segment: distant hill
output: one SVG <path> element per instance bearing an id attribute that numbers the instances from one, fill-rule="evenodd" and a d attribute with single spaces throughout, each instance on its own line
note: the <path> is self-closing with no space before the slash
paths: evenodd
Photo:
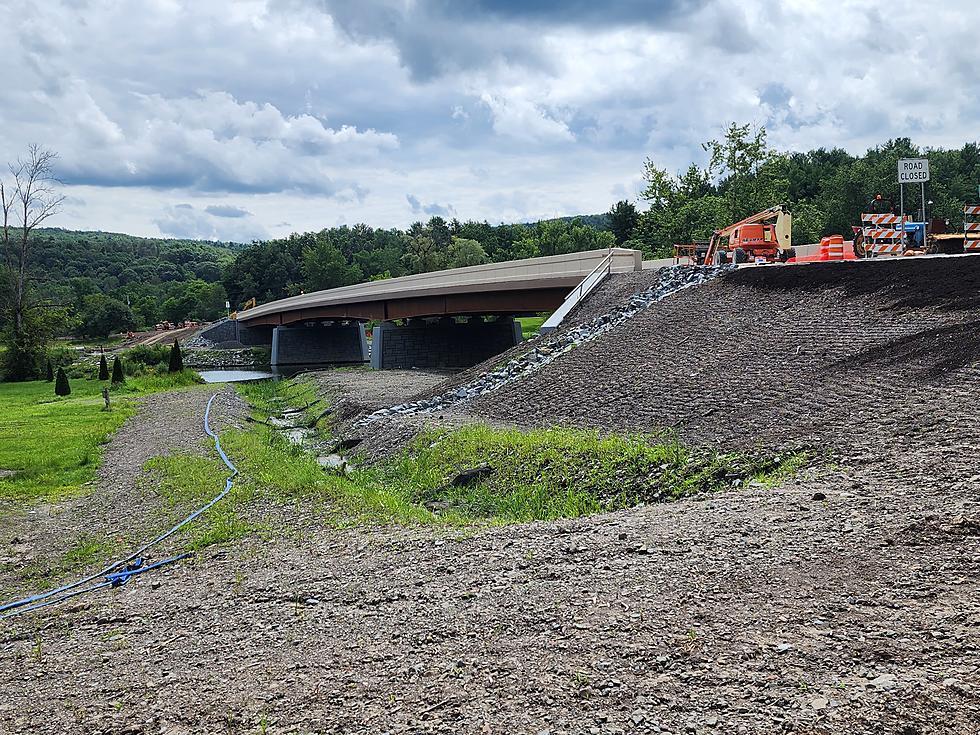
<path id="1" fill-rule="evenodd" d="M 224 314 L 225 293 L 221 281 L 225 268 L 244 246 L 238 244 L 175 239 L 139 237 L 125 234 L 96 231 L 76 231 L 57 228 L 42 228 L 34 231 L 30 277 L 37 296 L 54 303 L 69 305 L 73 314 L 84 316 L 105 306 L 105 302 L 86 300 L 93 295 L 101 295 L 131 306 L 132 316 L 121 321 L 117 328 L 146 327 L 164 319 L 178 321 L 188 318 L 212 319 Z"/>
<path id="2" fill-rule="evenodd" d="M 149 284 L 198 278 L 210 282 L 220 281 L 222 266 L 231 261 L 243 246 L 237 243 L 218 243 L 190 240 L 139 237 L 125 234 L 96 231 L 76 231 L 57 228 L 35 229 L 32 263 L 32 277 L 39 286 L 59 284 L 73 278 L 91 278 L 103 293 L 131 283 Z"/>
<path id="3" fill-rule="evenodd" d="M 524 223 L 531 227 L 541 222 L 547 222 L 558 221 L 568 223 L 578 219 L 582 224 L 590 226 L 601 231 L 610 231 L 609 215 L 605 213 L 597 214 L 575 215 Z"/>

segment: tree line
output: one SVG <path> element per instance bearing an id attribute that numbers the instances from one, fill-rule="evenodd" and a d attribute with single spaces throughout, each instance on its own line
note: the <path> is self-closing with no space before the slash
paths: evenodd
<path id="1" fill-rule="evenodd" d="M 794 215 L 793 240 L 795 244 L 813 243 L 830 234 L 852 235 L 852 226 L 860 225 L 860 217 L 876 194 L 898 205 L 897 161 L 901 158 L 928 157 L 932 180 L 926 185 L 927 217 L 948 221 L 951 230 L 962 230 L 962 205 L 980 202 L 980 148 L 975 141 L 956 149 L 919 148 L 908 138 L 892 139 L 856 157 L 839 148 L 820 148 L 805 152 L 778 152 L 769 146 L 765 129 L 731 123 L 722 138 L 702 144 L 708 160 L 707 166 L 690 165 L 685 171 L 674 173 L 647 158 L 643 169 L 644 187 L 640 197 L 649 207 L 639 214 L 628 201 L 617 205 L 633 212 L 635 225 L 624 243 L 660 257 L 670 256 L 673 244 L 709 239 L 712 232 L 776 204 L 787 204 Z M 914 213 L 921 204 L 918 186 L 906 186 L 906 213 Z"/>

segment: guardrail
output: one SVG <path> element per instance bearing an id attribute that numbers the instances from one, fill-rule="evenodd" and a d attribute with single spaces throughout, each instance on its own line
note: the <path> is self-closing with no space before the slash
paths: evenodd
<path id="1" fill-rule="evenodd" d="M 540 333 L 545 334 L 555 330 L 571 310 L 578 304 L 598 285 L 610 274 L 612 267 L 613 254 L 611 250 L 607 257 L 597 265 L 566 297 L 559 307 L 540 327 Z"/>

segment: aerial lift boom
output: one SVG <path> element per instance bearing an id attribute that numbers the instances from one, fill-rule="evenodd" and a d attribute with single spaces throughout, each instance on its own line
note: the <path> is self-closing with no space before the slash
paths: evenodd
<path id="1" fill-rule="evenodd" d="M 786 206 L 781 204 L 771 207 L 724 228 L 715 231 L 712 235 L 704 261 L 705 264 L 728 262 L 727 251 L 732 253 L 732 263 L 746 262 L 750 259 L 762 259 L 773 261 L 779 259 L 781 250 L 788 258 L 791 245 L 792 215 Z M 722 243 L 723 238 L 730 238 L 726 247 Z M 775 224 L 763 224 L 774 220 Z"/>

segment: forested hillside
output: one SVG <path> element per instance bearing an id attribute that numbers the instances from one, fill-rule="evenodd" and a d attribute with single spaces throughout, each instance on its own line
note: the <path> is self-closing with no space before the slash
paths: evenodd
<path id="1" fill-rule="evenodd" d="M 71 317 L 71 331 L 84 336 L 104 336 L 111 331 L 148 327 L 162 320 L 213 319 L 224 313 L 225 292 L 221 282 L 223 271 L 233 260 L 241 245 L 137 237 L 117 233 L 72 231 L 60 229 L 37 229 L 33 235 L 31 266 L 32 287 L 37 299 L 66 307 Z"/>

